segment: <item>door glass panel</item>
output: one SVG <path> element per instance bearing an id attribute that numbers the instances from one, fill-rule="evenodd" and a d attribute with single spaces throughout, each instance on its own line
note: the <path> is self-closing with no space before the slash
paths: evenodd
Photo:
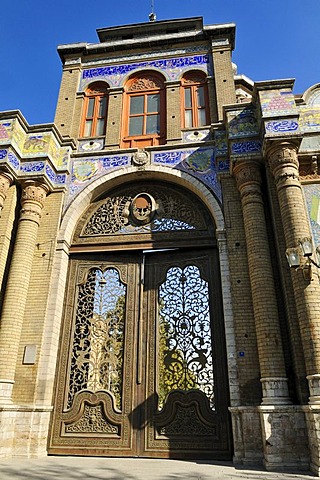
<path id="1" fill-rule="evenodd" d="M 147 95 L 147 111 L 148 113 L 155 112 L 159 112 L 160 110 L 160 95 L 158 94 Z"/>
<path id="2" fill-rule="evenodd" d="M 189 391 L 194 389 L 202 391 L 208 398 L 211 406 L 214 410 L 214 385 L 212 347 L 211 329 L 209 309 L 209 300 L 208 283 L 202 278 L 198 266 L 190 265 L 183 269 L 174 267 L 168 269 L 165 282 L 160 285 L 158 295 L 158 353 L 159 363 L 158 370 L 159 374 L 158 383 L 159 407 L 163 408 L 168 394 L 175 390 Z"/>
<path id="3" fill-rule="evenodd" d="M 118 271 L 114 268 L 108 268 L 105 272 L 93 267 L 89 272 L 86 281 L 79 286 L 77 301 L 75 326 L 71 359 L 69 383 L 69 391 L 67 407 L 71 407 L 76 393 L 85 390 L 96 392 L 100 390 L 106 390 L 112 394 L 117 407 L 121 409 L 123 352 L 124 340 L 124 330 L 126 287 L 120 280 Z"/>
<path id="4" fill-rule="evenodd" d="M 146 134 L 152 134 L 156 133 L 156 134 L 160 132 L 160 116 L 158 115 L 151 115 L 147 116 L 147 121 Z"/>
<path id="5" fill-rule="evenodd" d="M 130 99 L 130 113 L 131 115 L 144 113 L 144 96 L 132 96 Z"/>
<path id="6" fill-rule="evenodd" d="M 143 118 L 145 117 L 139 116 L 137 117 L 131 117 L 129 121 L 129 136 L 138 136 L 143 134 Z"/>

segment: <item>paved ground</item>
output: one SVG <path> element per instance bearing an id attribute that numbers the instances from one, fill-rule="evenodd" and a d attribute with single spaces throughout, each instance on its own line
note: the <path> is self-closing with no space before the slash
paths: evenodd
<path id="1" fill-rule="evenodd" d="M 211 464 L 204 462 L 169 460 L 101 458 L 89 457 L 49 457 L 38 459 L 1 459 L 0 464 L 0 480 L 29 480 L 33 479 L 50 480 L 129 480 L 257 480 L 310 480 L 318 478 L 309 474 L 303 473 L 274 473 L 251 469 L 237 469 L 227 463 Z"/>

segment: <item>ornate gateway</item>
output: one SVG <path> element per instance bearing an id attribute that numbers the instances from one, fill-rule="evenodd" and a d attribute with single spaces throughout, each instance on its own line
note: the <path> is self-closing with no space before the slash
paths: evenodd
<path id="1" fill-rule="evenodd" d="M 187 458 L 230 458 L 227 376 L 217 249 L 214 242 L 212 222 L 202 204 L 175 187 L 175 191 L 161 185 L 150 187 L 145 184 L 137 184 L 136 188 L 125 188 L 91 206 L 78 225 L 70 264 L 68 289 L 66 297 L 50 448 L 52 454 L 74 454 Z M 191 247 L 198 244 L 200 239 L 211 248 Z M 116 251 L 108 253 L 111 244 Z M 149 248 L 156 243 L 157 249 Z"/>

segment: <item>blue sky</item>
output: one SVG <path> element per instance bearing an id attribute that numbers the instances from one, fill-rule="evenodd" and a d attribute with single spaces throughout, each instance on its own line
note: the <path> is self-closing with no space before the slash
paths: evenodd
<path id="1" fill-rule="evenodd" d="M 78 42 L 94 43 L 98 41 L 95 29 L 106 27 L 148 21 L 148 15 L 151 10 L 151 0 L 46 0 L 4 0 L 1 5 L 0 32 L 1 55 L 0 60 L 0 111 L 20 109 L 29 124 L 53 122 L 61 75 L 61 63 L 56 50 L 57 45 Z M 154 0 L 155 10 L 158 20 L 198 16 L 203 16 L 205 24 L 236 22 L 236 47 L 232 59 L 238 66 L 238 73 L 244 74 L 256 81 L 280 78 L 296 78 L 295 93 L 301 93 L 314 84 L 320 81 L 320 61 L 319 57 L 320 37 L 320 0 Z"/>

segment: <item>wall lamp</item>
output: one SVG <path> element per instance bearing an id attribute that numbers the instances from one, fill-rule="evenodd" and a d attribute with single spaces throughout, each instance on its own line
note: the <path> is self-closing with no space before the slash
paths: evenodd
<path id="1" fill-rule="evenodd" d="M 299 245 L 295 247 L 286 249 L 286 255 L 289 266 L 297 270 L 302 270 L 303 276 L 305 280 L 310 281 L 312 280 L 312 270 L 311 266 L 313 265 L 320 269 L 320 245 L 316 249 L 317 261 L 319 262 L 317 263 L 311 258 L 314 252 L 313 247 L 312 240 L 309 236 L 299 240 Z"/>

